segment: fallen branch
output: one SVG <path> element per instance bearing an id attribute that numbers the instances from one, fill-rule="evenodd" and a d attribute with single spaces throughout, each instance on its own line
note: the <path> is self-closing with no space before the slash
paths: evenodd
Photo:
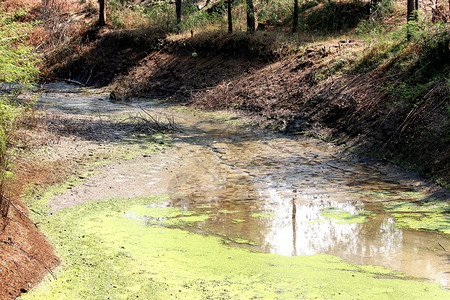
<path id="1" fill-rule="evenodd" d="M 446 252 L 449 252 L 445 249 L 447 248 L 444 248 L 442 244 L 439 242 L 438 241 L 439 246 Z"/>
<path id="2" fill-rule="evenodd" d="M 65 79 L 64 81 L 68 83 L 71 83 L 79 85 L 84 87 L 86 85 L 78 81 L 70 79 Z"/>
<path id="3" fill-rule="evenodd" d="M 4 195 L 0 195 L 3 200 L 6 200 L 9 204 L 11 206 L 18 212 L 27 219 L 36 227 L 37 227 L 36 223 L 35 223 L 22 211 L 10 200 L 5 196 Z"/>
<path id="4" fill-rule="evenodd" d="M 166 118 L 167 124 L 161 124 L 161 122 L 158 118 L 158 114 L 154 116 L 147 111 L 147 110 L 140 106 L 138 106 L 145 115 L 149 118 L 150 118 L 150 121 L 145 118 L 146 117 L 141 117 L 142 121 L 148 122 L 158 129 L 161 130 L 174 131 L 178 130 L 174 120 L 174 116 L 170 117 L 165 114 L 162 115 Z"/>
<path id="5" fill-rule="evenodd" d="M 19 247 L 9 239 L 7 240 L 9 241 L 1 241 L 0 239 L 0 243 L 6 244 L 19 250 L 26 256 L 31 260 L 35 260 L 36 261 L 41 265 L 51 274 L 54 279 L 58 279 L 56 277 L 50 268 L 48 267 L 42 262 L 38 259 L 20 247 Z"/>

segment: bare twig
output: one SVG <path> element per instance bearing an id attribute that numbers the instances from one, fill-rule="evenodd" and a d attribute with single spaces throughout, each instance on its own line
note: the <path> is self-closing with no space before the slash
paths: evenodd
<path id="1" fill-rule="evenodd" d="M 14 243 L 10 240 L 6 241 L 0 241 L 0 243 L 2 243 L 18 249 L 26 255 L 29 259 L 37 261 L 40 265 L 41 265 L 51 274 L 54 279 L 56 279 L 56 277 L 50 268 L 48 267 L 42 262 L 38 259 Z"/>
<path id="2" fill-rule="evenodd" d="M 438 241 L 439 246 L 446 252 L 447 252 L 446 248 L 444 248 L 444 246 L 439 242 Z"/>
<path id="3" fill-rule="evenodd" d="M 38 226 L 22 211 L 10 200 L 5 196 L 4 195 L 0 195 L 0 197 L 4 200 L 6 200 L 9 204 L 10 205 L 18 212 L 27 219 L 36 227 Z"/>
<path id="4" fill-rule="evenodd" d="M 68 83 L 73 83 L 81 86 L 85 86 L 86 85 L 78 81 L 70 79 L 66 79 L 63 81 L 66 81 Z"/>
<path id="5" fill-rule="evenodd" d="M 86 81 L 85 85 L 87 85 L 89 82 L 91 78 L 93 70 L 93 68 L 91 68 L 89 76 L 87 80 Z"/>

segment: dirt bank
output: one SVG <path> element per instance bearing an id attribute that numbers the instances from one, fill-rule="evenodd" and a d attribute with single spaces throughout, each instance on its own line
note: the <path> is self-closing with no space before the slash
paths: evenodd
<path id="1" fill-rule="evenodd" d="M 66 178 L 65 164 L 58 162 L 43 164 L 30 155 L 29 151 L 35 151 L 40 147 L 46 145 L 54 136 L 41 126 L 37 126 L 32 129 L 21 129 L 17 135 L 16 145 L 18 154 L 14 162 L 14 178 L 9 180 L 6 185 L 8 198 L 4 203 L 10 204 L 5 217 L 0 218 L 0 299 L 14 299 L 23 293 L 27 292 L 37 284 L 60 263 L 59 259 L 55 254 L 53 248 L 39 229 L 39 224 L 32 221 L 34 212 L 29 210 L 21 199 L 25 193 L 31 193 L 40 187 L 53 184 Z"/>
<path id="2" fill-rule="evenodd" d="M 346 40 L 298 44 L 281 43 L 276 35 L 262 32 L 250 37 L 244 33 L 231 35 L 221 34 L 200 35 L 189 38 L 167 38 L 149 31 L 144 39 L 141 31 L 123 31 L 123 32 L 97 33 L 97 42 L 92 42 L 85 52 L 62 65 L 58 64 L 49 69 L 55 78 L 72 78 L 89 85 L 109 85 L 113 91 L 111 96 L 118 100 L 129 100 L 134 97 L 145 97 L 184 102 L 207 109 L 232 109 L 258 116 L 263 124 L 282 130 L 287 133 L 312 135 L 347 146 L 355 151 L 368 153 L 374 156 L 391 161 L 424 174 L 443 184 L 450 183 L 450 148 L 448 103 L 450 93 L 448 85 L 444 82 L 433 83 L 419 99 L 409 100 L 389 90 L 393 76 L 397 83 L 410 75 L 422 72 L 424 67 L 414 66 L 400 74 L 391 75 L 397 66 L 395 62 L 358 72 L 358 59 L 366 49 L 364 41 Z M 448 72 L 448 63 L 440 62 L 438 57 L 427 62 L 427 66 L 435 66 L 442 72 Z"/>

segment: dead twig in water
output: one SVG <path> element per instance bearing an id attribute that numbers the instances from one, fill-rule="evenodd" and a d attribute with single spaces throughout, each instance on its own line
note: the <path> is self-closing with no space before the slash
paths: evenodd
<path id="1" fill-rule="evenodd" d="M 439 246 L 446 252 L 449 252 L 445 249 L 447 248 L 444 248 L 442 244 L 439 242 L 438 241 Z"/>
<path id="2" fill-rule="evenodd" d="M 141 110 L 141 112 L 135 115 L 131 115 L 124 119 L 123 122 L 126 122 L 133 126 L 133 131 L 138 131 L 142 133 L 151 132 L 149 133 L 166 132 L 173 132 L 178 130 L 173 117 L 170 117 L 165 114 L 161 114 L 165 119 L 161 120 L 162 118 L 157 114 L 152 114 L 143 108 L 138 106 Z"/>
<path id="3" fill-rule="evenodd" d="M 78 81 L 70 79 L 65 79 L 64 81 L 68 83 L 71 83 L 79 85 L 84 87 L 86 85 Z"/>

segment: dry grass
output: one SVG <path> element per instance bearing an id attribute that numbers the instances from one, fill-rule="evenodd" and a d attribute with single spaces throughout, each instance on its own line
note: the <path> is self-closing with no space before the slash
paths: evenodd
<path id="1" fill-rule="evenodd" d="M 6 1 L 2 1 L 6 9 L 12 11 L 18 9 L 26 8 L 27 9 L 34 9 L 40 7 L 42 4 L 42 0 L 8 0 Z"/>

